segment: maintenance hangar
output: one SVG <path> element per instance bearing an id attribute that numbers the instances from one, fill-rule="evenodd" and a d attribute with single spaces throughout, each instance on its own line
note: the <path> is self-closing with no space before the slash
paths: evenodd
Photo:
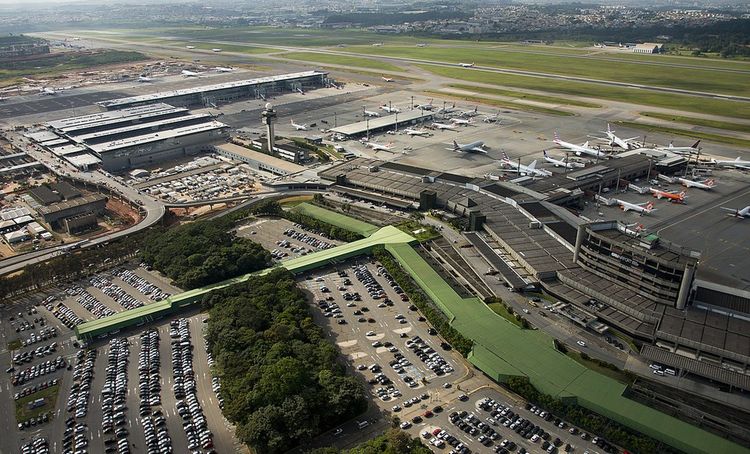
<path id="1" fill-rule="evenodd" d="M 46 147 L 53 153 L 85 170 L 98 164 L 108 171 L 115 172 L 152 164 L 165 160 L 198 153 L 204 151 L 217 142 L 226 140 L 228 134 L 226 125 L 217 121 L 210 114 L 191 114 L 186 108 L 157 103 L 59 120 L 47 123 L 48 131 L 66 142 L 60 146 L 58 140 L 52 140 L 48 134 L 37 134 L 44 147 L 51 143 L 58 145 Z"/>
<path id="2" fill-rule="evenodd" d="M 294 91 L 303 93 L 307 90 L 331 85 L 326 72 L 314 71 L 306 71 L 304 72 L 294 73 L 208 85 L 123 98 L 102 101 L 96 104 L 109 110 L 159 103 L 167 103 L 177 106 L 193 106 L 212 107 L 219 103 L 233 102 L 238 99 L 249 98 L 264 98 Z"/>

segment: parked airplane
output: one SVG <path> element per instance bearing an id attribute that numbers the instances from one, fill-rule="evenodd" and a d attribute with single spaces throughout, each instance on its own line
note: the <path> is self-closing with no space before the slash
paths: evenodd
<path id="1" fill-rule="evenodd" d="M 487 115 L 481 120 L 486 123 L 492 123 L 499 122 L 500 120 L 500 114 L 498 113 L 494 113 L 496 114 Z"/>
<path id="2" fill-rule="evenodd" d="M 291 123 L 291 125 L 298 131 L 307 131 L 307 125 L 305 124 L 296 124 L 292 118 Z"/>
<path id="3" fill-rule="evenodd" d="M 380 117 L 380 115 L 378 112 L 372 111 L 364 110 L 364 116 L 367 117 Z"/>
<path id="4" fill-rule="evenodd" d="M 219 72 L 233 72 L 235 68 L 227 67 L 222 67 L 218 66 L 214 68 L 214 69 Z"/>
<path id="5" fill-rule="evenodd" d="M 57 94 L 57 90 L 54 88 L 46 87 L 42 87 L 40 90 L 40 94 L 45 95 L 55 95 Z"/>
<path id="6" fill-rule="evenodd" d="M 471 125 L 472 123 L 470 119 L 452 118 L 451 121 L 454 125 L 465 126 Z"/>
<path id="7" fill-rule="evenodd" d="M 438 110 L 436 113 L 441 114 L 447 114 L 452 113 L 455 109 L 455 101 L 451 107 L 444 107 Z"/>
<path id="8" fill-rule="evenodd" d="M 394 79 L 392 78 L 390 78 L 383 76 L 381 77 L 383 81 L 388 82 L 394 82 Z"/>
<path id="9" fill-rule="evenodd" d="M 456 152 L 474 152 L 487 153 L 484 147 L 484 141 L 475 141 L 468 144 L 459 144 L 454 139 L 453 144 L 453 148 L 449 149 Z"/>
<path id="10" fill-rule="evenodd" d="M 466 68 L 470 68 L 475 66 L 475 63 L 473 62 L 471 63 L 459 63 L 459 66 Z"/>
<path id="11" fill-rule="evenodd" d="M 371 148 L 375 151 L 386 151 L 391 152 L 393 148 L 393 144 L 394 143 L 390 142 L 389 143 L 384 145 L 369 141 L 362 142 L 367 148 Z"/>
<path id="12" fill-rule="evenodd" d="M 303 89 L 301 88 L 296 88 L 296 91 L 301 94 L 304 95 L 305 95 L 305 93 Z"/>
<path id="13" fill-rule="evenodd" d="M 750 218 L 750 206 L 746 206 L 745 208 L 739 209 L 723 207 L 720 209 L 731 212 L 731 214 L 726 215 L 741 218 Z"/>
<path id="14" fill-rule="evenodd" d="M 153 82 L 153 79 L 149 77 L 145 76 L 139 76 L 138 81 L 138 82 L 145 83 Z"/>
<path id="15" fill-rule="evenodd" d="M 734 160 L 720 160 L 712 159 L 711 162 L 716 165 L 722 167 L 734 167 L 740 169 L 746 170 L 750 170 L 750 160 L 742 160 L 739 156 Z"/>
<path id="16" fill-rule="evenodd" d="M 675 180 L 688 188 L 695 187 L 701 189 L 709 190 L 713 188 L 716 184 L 714 179 L 708 179 L 701 181 L 696 181 L 687 179 L 685 178 L 679 177 Z"/>
<path id="17" fill-rule="evenodd" d="M 182 69 L 181 74 L 183 77 L 200 77 L 200 73 L 195 72 L 187 70 L 183 70 Z"/>
<path id="18" fill-rule="evenodd" d="M 460 112 L 460 114 L 459 115 L 463 117 L 473 117 L 477 115 L 478 115 L 478 107 L 474 106 L 476 107 L 472 110 L 464 111 Z"/>
<path id="19" fill-rule="evenodd" d="M 578 162 L 568 162 L 566 158 L 566 160 L 562 160 L 554 158 L 548 155 L 547 151 L 543 149 L 543 153 L 545 161 L 551 163 L 556 167 L 562 167 L 570 169 L 584 167 L 586 165 Z"/>
<path id="20" fill-rule="evenodd" d="M 552 173 L 546 170 L 540 169 L 535 168 L 537 162 L 536 160 L 532 161 L 529 165 L 524 165 L 510 159 L 504 151 L 502 157 L 501 164 L 511 168 L 515 171 L 522 175 L 540 176 L 544 177 L 552 175 Z"/>
<path id="21" fill-rule="evenodd" d="M 391 107 L 387 105 L 383 104 L 385 105 L 381 105 L 379 108 L 389 113 L 398 113 L 402 111 L 399 108 L 395 107 Z"/>
<path id="22" fill-rule="evenodd" d="M 431 133 L 430 132 L 422 129 L 418 130 L 409 128 L 406 128 L 403 133 L 410 136 L 427 136 Z"/>
<path id="23" fill-rule="evenodd" d="M 675 203 L 684 203 L 684 198 L 685 200 L 686 195 L 684 191 L 678 193 L 675 191 L 665 191 L 650 187 L 649 190 L 655 198 L 660 199 L 665 198 Z"/>
<path id="24" fill-rule="evenodd" d="M 675 147 L 671 141 L 668 147 L 657 147 L 654 149 L 661 151 L 668 151 L 680 154 L 687 154 L 696 153 L 700 150 L 699 145 L 702 140 L 699 140 L 689 147 Z"/>
<path id="25" fill-rule="evenodd" d="M 639 137 L 635 137 L 626 139 L 622 139 L 615 135 L 609 123 L 607 125 L 607 131 L 603 131 L 607 136 L 608 144 L 613 147 L 617 146 L 625 150 L 636 148 L 635 144 L 631 143 Z"/>
<path id="26" fill-rule="evenodd" d="M 186 48 L 189 49 L 195 49 L 195 46 L 189 45 L 187 45 Z"/>
<path id="27" fill-rule="evenodd" d="M 415 106 L 415 109 L 418 109 L 430 111 L 434 108 L 433 103 L 432 105 L 433 100 L 434 99 L 430 98 L 428 104 L 419 104 Z"/>
<path id="28" fill-rule="evenodd" d="M 653 207 L 653 202 L 647 202 L 636 204 L 625 201 L 618 199 L 614 199 L 619 205 L 622 210 L 626 212 L 631 210 L 637 212 L 641 215 L 645 214 L 649 214 L 653 211 L 657 211 Z"/>
<path id="29" fill-rule="evenodd" d="M 605 154 L 601 150 L 588 147 L 589 142 L 587 141 L 582 145 L 576 145 L 571 143 L 565 142 L 560 139 L 557 130 L 554 134 L 554 138 L 553 142 L 557 145 L 575 152 L 575 154 L 579 156 L 583 154 L 589 155 L 597 157 L 605 157 Z"/>
<path id="30" fill-rule="evenodd" d="M 222 52 L 222 49 L 220 48 L 214 48 L 210 50 L 212 50 L 212 51 L 217 53 Z"/>
<path id="31" fill-rule="evenodd" d="M 456 126 L 452 124 L 434 123 L 432 123 L 431 126 L 439 130 L 450 130 L 454 131 L 456 130 Z"/>

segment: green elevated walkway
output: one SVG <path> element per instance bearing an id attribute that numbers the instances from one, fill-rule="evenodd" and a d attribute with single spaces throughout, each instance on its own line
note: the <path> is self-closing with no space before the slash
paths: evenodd
<path id="1" fill-rule="evenodd" d="M 152 321 L 171 313 L 201 301 L 204 295 L 212 291 L 230 286 L 234 284 L 246 281 L 253 274 L 247 274 L 208 286 L 187 291 L 170 297 L 162 301 L 146 305 L 142 307 L 117 313 L 111 316 L 86 322 L 76 327 L 75 333 L 78 338 L 85 340 L 108 334 L 120 329 Z M 285 261 L 278 265 L 296 274 L 346 260 L 352 257 L 369 253 L 373 246 L 388 244 L 408 244 L 416 241 L 413 237 L 392 226 L 387 226 L 377 230 L 367 238 Z M 269 273 L 273 268 L 269 268 L 258 273 Z"/>

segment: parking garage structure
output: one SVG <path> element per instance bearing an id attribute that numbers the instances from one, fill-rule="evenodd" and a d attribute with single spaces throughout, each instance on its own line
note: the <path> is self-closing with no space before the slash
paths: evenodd
<path id="1" fill-rule="evenodd" d="M 295 91 L 303 93 L 307 90 L 324 87 L 331 83 L 326 72 L 314 71 L 307 71 L 295 73 L 286 74 L 201 86 L 109 100 L 98 102 L 99 106 L 109 110 L 159 103 L 166 103 L 176 106 L 188 107 L 192 106 L 213 107 L 220 103 L 225 103 L 247 98 L 260 99 Z"/>

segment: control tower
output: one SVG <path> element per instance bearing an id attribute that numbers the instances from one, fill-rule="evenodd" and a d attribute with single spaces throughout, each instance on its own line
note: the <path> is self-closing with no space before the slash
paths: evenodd
<path id="1" fill-rule="evenodd" d="M 274 127 L 273 125 L 276 120 L 277 115 L 271 103 L 266 103 L 265 108 L 262 112 L 262 123 L 266 125 L 267 129 L 266 133 L 267 139 L 268 152 L 271 156 L 275 154 L 274 149 Z"/>

